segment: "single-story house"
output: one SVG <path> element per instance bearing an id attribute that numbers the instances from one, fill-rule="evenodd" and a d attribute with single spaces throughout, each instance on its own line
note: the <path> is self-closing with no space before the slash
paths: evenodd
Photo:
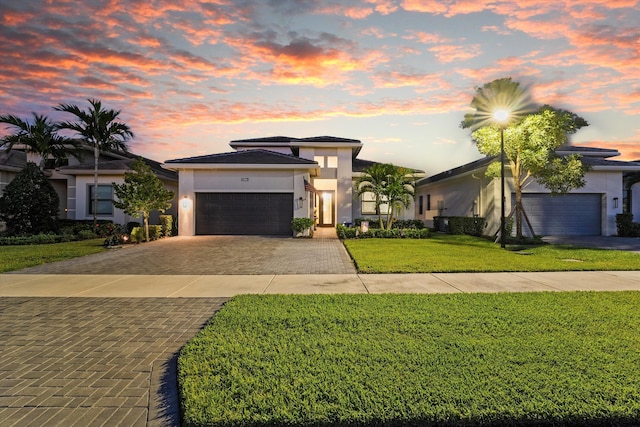
<path id="1" fill-rule="evenodd" d="M 354 196 L 354 180 L 374 162 L 358 159 L 358 155 L 363 145 L 360 140 L 326 136 L 303 138 L 278 136 L 230 141 L 230 145 L 235 151 L 165 161 L 164 167 L 179 172 L 179 234 L 185 236 L 215 234 L 242 234 L 291 235 L 291 220 L 297 217 L 314 218 L 318 227 L 333 227 L 337 224 L 350 223 L 356 218 L 375 218 L 375 203 L 365 194 L 359 199 Z M 412 207 L 394 215 L 399 219 L 413 219 L 414 211 Z M 416 176 L 424 176 L 424 171 L 414 170 Z"/>
<path id="2" fill-rule="evenodd" d="M 583 162 L 592 168 L 585 175 L 586 186 L 562 195 L 552 196 L 546 188 L 534 181 L 523 190 L 523 206 L 536 235 L 595 235 L 609 236 L 617 234 L 616 215 L 623 212 L 623 204 L 628 198 L 623 186 L 623 174 L 640 171 L 640 163 L 610 160 L 620 154 L 617 150 L 574 146 L 564 146 L 555 151 L 558 155 L 581 154 Z M 416 219 L 423 219 L 428 226 L 433 226 L 433 217 L 438 216 L 477 216 L 486 218 L 485 235 L 496 234 L 500 226 L 501 197 L 500 178 L 485 178 L 485 172 L 489 164 L 495 161 L 497 157 L 487 157 L 420 180 L 417 185 Z M 510 167 L 505 169 L 505 204 L 507 217 L 516 203 Z M 640 200 L 640 185 L 635 184 L 632 189 L 634 204 L 627 209 L 634 214 L 635 222 L 640 220 Z M 530 235 L 528 227 L 523 224 L 523 234 Z"/>
<path id="3" fill-rule="evenodd" d="M 94 164 L 92 147 L 85 147 L 86 154 L 81 159 L 71 156 L 63 162 L 56 164 L 53 159 L 46 159 L 43 165 L 43 171 L 58 194 L 60 199 L 59 218 L 65 219 L 88 220 L 93 220 Z M 125 224 L 130 221 L 141 221 L 141 219 L 130 217 L 122 211 L 114 207 L 112 201 L 114 197 L 112 183 L 120 184 L 124 182 L 124 172 L 131 170 L 130 165 L 140 156 L 130 153 L 100 152 L 98 168 L 98 206 L 97 219 L 102 220 L 109 220 L 119 224 Z M 10 151 L 0 151 L 0 195 L 5 187 L 25 165 L 29 161 L 38 164 L 42 164 L 42 159 L 40 155 L 14 149 Z M 160 163 L 146 158 L 141 158 L 162 181 L 165 187 L 177 193 L 172 206 L 166 213 L 177 216 L 177 208 L 178 174 L 162 167 Z M 158 212 L 152 212 L 151 223 L 157 223 Z"/>

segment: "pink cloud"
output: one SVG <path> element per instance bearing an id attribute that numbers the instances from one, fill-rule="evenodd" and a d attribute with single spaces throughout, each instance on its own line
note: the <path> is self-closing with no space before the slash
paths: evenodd
<path id="1" fill-rule="evenodd" d="M 439 62 L 443 63 L 447 63 L 465 61 L 481 55 L 482 53 L 480 45 L 440 45 L 429 48 L 428 50 L 434 54 Z"/>
<path id="2" fill-rule="evenodd" d="M 404 39 L 411 40 L 415 40 L 421 43 L 426 44 L 432 44 L 449 43 L 453 40 L 442 36 L 442 35 L 435 33 L 427 33 L 419 31 L 411 31 L 408 35 L 403 37 Z"/>

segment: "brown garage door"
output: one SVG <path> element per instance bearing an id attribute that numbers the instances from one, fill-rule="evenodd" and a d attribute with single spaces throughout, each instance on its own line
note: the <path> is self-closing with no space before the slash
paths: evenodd
<path id="1" fill-rule="evenodd" d="M 196 193 L 196 234 L 203 235 L 292 235 L 291 224 L 293 214 L 293 193 Z"/>

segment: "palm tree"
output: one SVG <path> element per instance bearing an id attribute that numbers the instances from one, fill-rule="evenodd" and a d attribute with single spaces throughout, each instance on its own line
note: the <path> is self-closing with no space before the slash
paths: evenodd
<path id="1" fill-rule="evenodd" d="M 387 177 L 387 181 L 383 193 L 385 199 L 389 206 L 387 213 L 387 230 L 391 229 L 393 222 L 392 214 L 395 208 L 408 208 L 415 197 L 415 179 L 411 170 L 401 167 L 396 167 L 391 164 L 390 173 Z"/>
<path id="2" fill-rule="evenodd" d="M 369 192 L 373 194 L 375 199 L 375 204 L 380 228 L 384 228 L 384 224 L 380 205 L 384 204 L 388 204 L 386 228 L 391 230 L 393 210 L 398 207 L 403 207 L 408 208 L 414 197 L 415 191 L 415 180 L 412 174 L 411 170 L 389 164 L 375 164 L 363 171 L 363 174 L 356 180 L 355 189 L 357 195 L 361 196 L 365 193 Z"/>
<path id="3" fill-rule="evenodd" d="M 33 113 L 33 122 L 23 120 L 14 115 L 6 115 L 0 116 L 0 123 L 4 123 L 15 129 L 14 133 L 7 135 L 0 140 L 0 148 L 6 148 L 10 150 L 17 146 L 23 146 L 27 153 L 39 154 L 41 157 L 40 169 L 44 168 L 44 163 L 48 158 L 53 157 L 57 163 L 65 159 L 71 154 L 78 155 L 78 146 L 77 142 L 61 136 L 57 134 L 57 128 L 55 123 L 50 121 L 46 116 Z"/>
<path id="4" fill-rule="evenodd" d="M 83 141 L 94 148 L 94 167 L 93 212 L 94 226 L 97 225 L 98 183 L 98 164 L 101 151 L 116 152 L 129 152 L 126 142 L 135 136 L 127 124 L 116 121 L 121 110 L 103 109 L 101 101 L 93 99 L 88 99 L 90 106 L 86 111 L 73 104 L 60 104 L 54 109 L 72 114 L 76 117 L 76 122 L 62 122 L 58 124 L 58 128 L 71 130 L 77 133 Z"/>
<path id="5" fill-rule="evenodd" d="M 376 163 L 369 167 L 363 171 L 361 176 L 355 181 L 355 190 L 358 197 L 360 197 L 365 193 L 372 193 L 375 201 L 375 207 L 378 218 L 380 228 L 384 228 L 384 225 L 380 205 L 384 203 L 383 196 L 385 185 L 386 187 L 387 177 L 390 173 L 392 165 Z"/>

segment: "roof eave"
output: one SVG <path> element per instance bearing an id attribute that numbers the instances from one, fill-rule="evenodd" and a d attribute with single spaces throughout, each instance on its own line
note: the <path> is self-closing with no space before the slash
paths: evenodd
<path id="1" fill-rule="evenodd" d="M 318 169 L 318 164 L 271 164 L 231 163 L 173 163 L 161 165 L 167 169 L 176 171 L 188 169 L 207 170 L 215 169 L 236 170 L 270 170 L 281 169 L 292 170 L 299 169 L 314 170 Z"/>

